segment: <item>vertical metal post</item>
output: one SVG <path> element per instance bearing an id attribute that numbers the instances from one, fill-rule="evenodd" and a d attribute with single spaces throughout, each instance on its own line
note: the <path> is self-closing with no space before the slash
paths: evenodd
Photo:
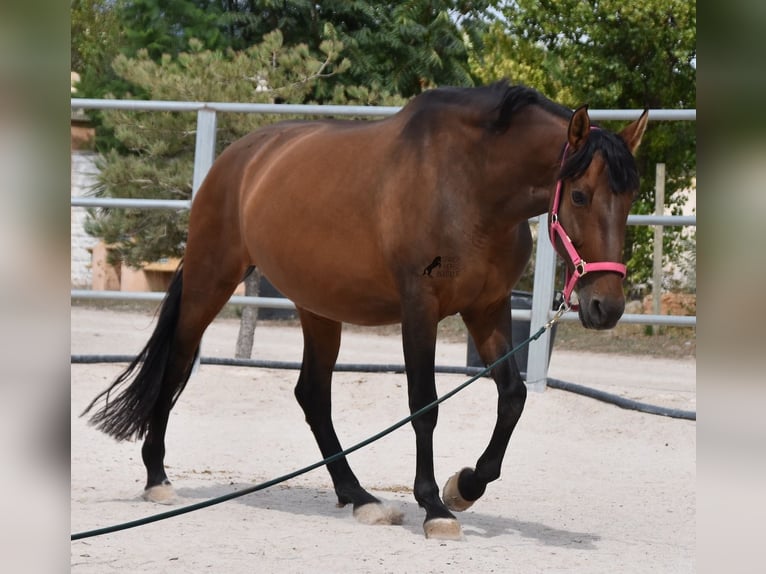
<path id="1" fill-rule="evenodd" d="M 659 315 L 661 311 L 662 277 L 663 233 L 664 229 L 662 225 L 655 225 L 654 230 L 653 261 L 653 285 L 652 290 L 653 312 L 655 315 Z M 665 163 L 657 163 L 656 168 L 655 199 L 655 215 L 661 216 L 664 215 L 665 178 Z M 652 325 L 651 328 L 653 334 L 658 334 L 661 327 Z"/>
<path id="2" fill-rule="evenodd" d="M 197 126 L 195 146 L 194 166 L 192 188 L 192 203 L 208 172 L 213 163 L 215 157 L 216 135 L 217 120 L 215 111 L 209 109 L 203 108 L 197 111 Z M 192 374 L 196 373 L 200 366 L 200 362 L 202 343 L 201 341 L 199 351 L 192 366 Z"/>
<path id="3" fill-rule="evenodd" d="M 193 178 L 192 193 L 192 199 L 194 198 L 203 181 L 213 163 L 215 155 L 217 119 L 215 110 L 203 108 L 197 111 L 197 124 Z"/>
<path id="4" fill-rule="evenodd" d="M 530 329 L 531 334 L 535 332 L 549 320 L 554 294 L 556 254 L 549 239 L 547 231 L 547 214 L 538 216 L 537 243 Z M 547 374 L 549 351 L 550 331 L 546 330 L 539 339 L 530 343 L 528 354 L 527 379 L 527 385 L 529 389 L 541 392 L 545 390 L 547 385 Z"/>

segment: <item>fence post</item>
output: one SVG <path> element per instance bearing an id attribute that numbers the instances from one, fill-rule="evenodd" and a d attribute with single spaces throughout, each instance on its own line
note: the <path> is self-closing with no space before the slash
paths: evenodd
<path id="1" fill-rule="evenodd" d="M 197 126 L 195 146 L 194 166 L 192 188 L 192 202 L 213 163 L 215 157 L 216 135 L 217 119 L 215 111 L 207 108 L 200 108 L 197 113 Z M 204 341 L 200 341 L 200 347 L 192 366 L 192 374 L 196 374 L 200 366 L 201 349 Z"/>
<path id="2" fill-rule="evenodd" d="M 217 119 L 215 111 L 207 108 L 198 109 L 197 116 L 197 124 L 192 191 L 192 199 L 194 198 L 204 179 L 213 163 L 215 155 Z"/>
<path id="3" fill-rule="evenodd" d="M 555 279 L 556 254 L 547 234 L 547 213 L 538 217 L 537 244 L 535 259 L 535 269 L 530 327 L 530 333 L 534 333 L 548 321 L 553 300 Z M 527 380 L 527 385 L 529 389 L 542 392 L 546 389 L 549 352 L 550 330 L 546 330 L 539 339 L 531 342 L 528 353 Z"/>
<path id="4" fill-rule="evenodd" d="M 664 227 L 657 224 L 654 229 L 653 262 L 653 282 L 652 291 L 653 313 L 658 316 L 661 312 L 662 279 L 663 267 L 662 261 L 663 249 L 663 235 Z M 655 201 L 655 215 L 661 216 L 664 215 L 665 178 L 665 163 L 657 163 L 656 168 Z M 650 326 L 652 334 L 659 334 L 661 330 L 659 325 Z"/>

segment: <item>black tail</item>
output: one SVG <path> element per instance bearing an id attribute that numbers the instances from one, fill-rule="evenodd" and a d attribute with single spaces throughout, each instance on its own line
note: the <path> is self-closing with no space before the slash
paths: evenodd
<path id="1" fill-rule="evenodd" d="M 97 396 L 83 412 L 81 416 L 87 414 L 100 399 L 105 398 L 105 405 L 91 416 L 89 423 L 118 440 L 144 437 L 161 390 L 179 315 L 182 290 L 182 266 L 179 267 L 171 281 L 168 291 L 160 307 L 157 325 L 147 344 L 139 354 L 108 388 Z M 175 402 L 185 387 L 191 372 L 189 368 L 184 379 L 174 391 L 171 406 Z M 127 383 L 116 398 L 110 401 L 110 393 Z M 140 364 L 140 369 L 134 374 Z"/>

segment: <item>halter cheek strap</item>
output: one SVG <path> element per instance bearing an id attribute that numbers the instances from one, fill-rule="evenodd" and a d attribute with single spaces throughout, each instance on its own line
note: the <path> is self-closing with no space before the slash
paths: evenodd
<path id="1" fill-rule="evenodd" d="M 563 189 L 563 181 L 558 179 L 550 216 L 549 235 L 552 244 L 562 258 L 566 260 L 568 256 L 575 270 L 571 271 L 568 265 L 566 269 L 565 287 L 563 293 L 564 303 L 576 311 L 580 306 L 571 302 L 571 296 L 579 279 L 588 273 L 603 271 L 619 273 L 624 279 L 628 268 L 623 264 L 614 262 L 602 262 L 588 263 L 580 256 L 559 220 L 559 211 Z M 566 252 L 566 256 L 559 252 L 555 239 L 557 235 Z M 566 144 L 562 159 L 562 168 L 566 159 L 570 144 Z"/>

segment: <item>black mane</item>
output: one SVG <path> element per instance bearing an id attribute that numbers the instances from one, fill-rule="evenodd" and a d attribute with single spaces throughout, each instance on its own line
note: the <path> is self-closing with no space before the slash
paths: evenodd
<path id="1" fill-rule="evenodd" d="M 497 108 L 497 115 L 493 125 L 496 130 L 503 131 L 507 129 L 514 114 L 529 105 L 535 105 L 550 113 L 563 119 L 569 120 L 572 115 L 572 110 L 549 99 L 534 89 L 521 85 L 510 85 L 505 79 L 487 86 L 488 88 L 501 93 L 501 98 Z"/>
<path id="2" fill-rule="evenodd" d="M 581 176 L 587 169 L 590 164 L 595 153 L 600 152 L 606 164 L 610 188 L 616 193 L 635 192 L 639 187 L 639 175 L 634 157 L 621 137 L 611 131 L 599 129 L 595 129 L 590 132 L 585 144 L 573 154 L 568 157 L 559 174 L 559 180 L 573 179 Z"/>
<path id="3" fill-rule="evenodd" d="M 409 107 L 413 113 L 413 117 L 425 115 L 432 116 L 442 112 L 460 110 L 461 112 L 474 115 L 476 120 L 492 132 L 501 133 L 507 130 L 513 116 L 528 105 L 536 105 L 557 116 L 568 120 L 572 114 L 571 110 L 550 100 L 534 89 L 521 85 L 512 85 L 505 79 L 486 86 L 465 88 L 457 87 L 447 87 L 430 90 L 424 92 L 411 101 Z"/>

